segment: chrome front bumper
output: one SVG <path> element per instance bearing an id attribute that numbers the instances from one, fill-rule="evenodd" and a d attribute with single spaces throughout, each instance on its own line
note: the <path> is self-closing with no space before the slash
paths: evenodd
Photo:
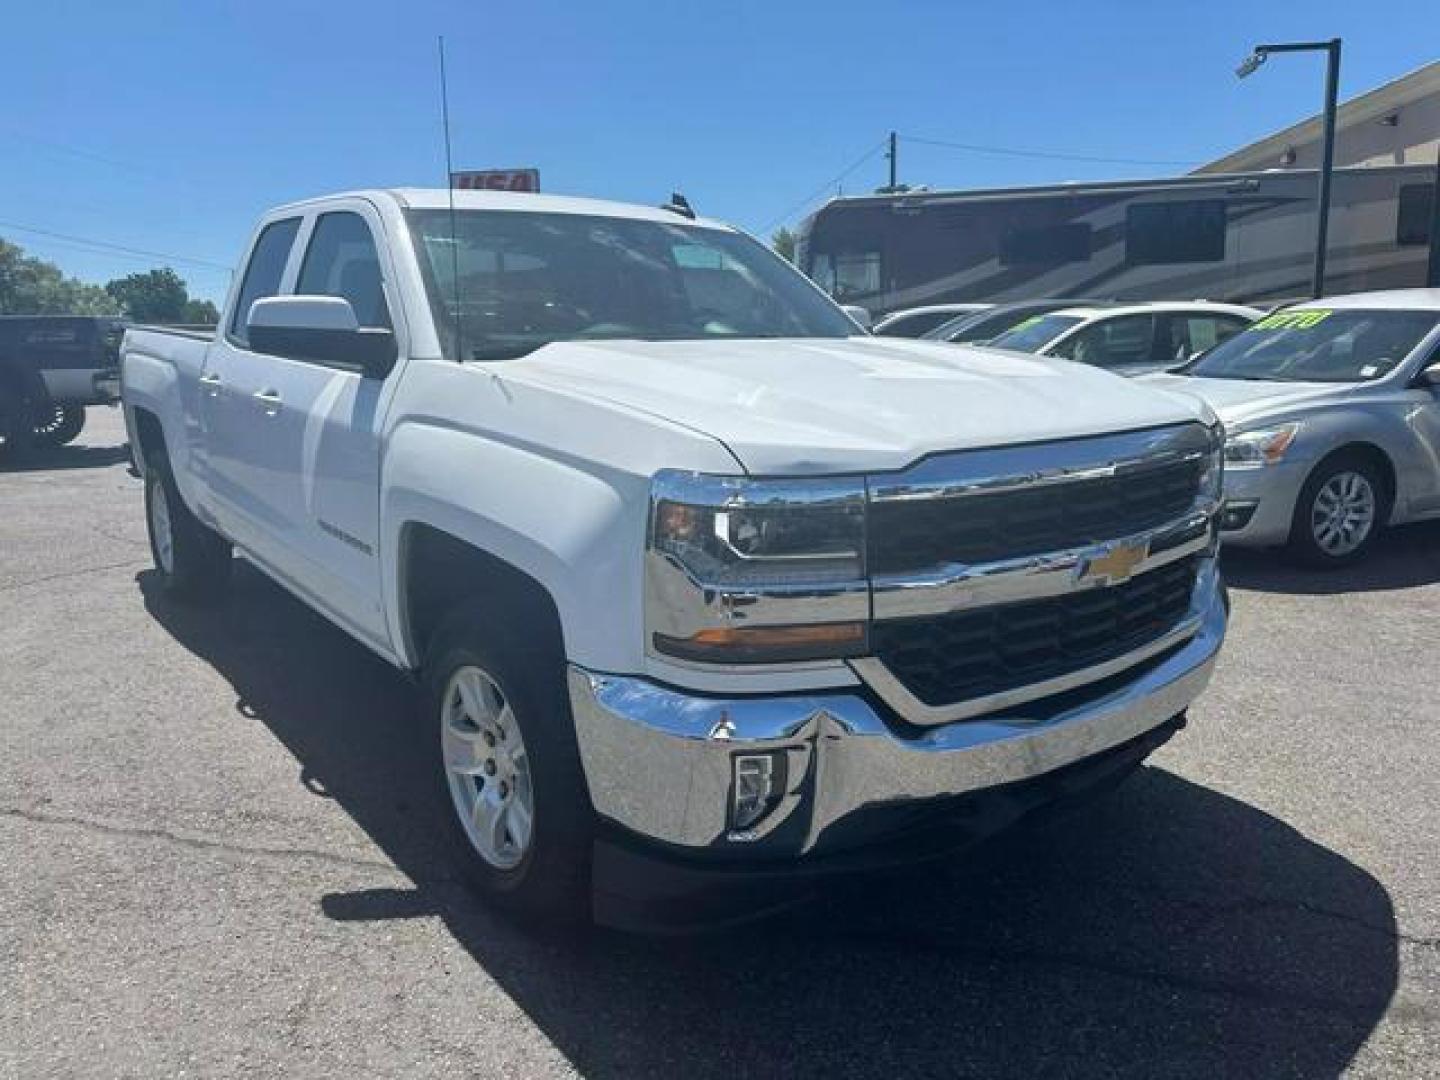
<path id="1" fill-rule="evenodd" d="M 1077 704 L 1072 695 L 1020 705 L 989 715 L 922 730 L 907 730 L 858 692 L 730 698 L 697 696 L 637 678 L 605 675 L 570 666 L 569 690 L 582 759 L 594 805 L 601 816 L 642 837 L 686 849 L 734 849 L 767 846 L 797 855 L 822 847 L 843 822 L 870 809 L 945 799 L 1029 779 L 1086 759 L 1143 735 L 1183 712 L 1207 685 L 1224 635 L 1227 615 L 1213 558 L 1206 560 L 1192 599 L 1195 634 L 1160 660 L 1136 657 L 1137 676 L 1117 688 L 1113 678 L 1094 687 L 1094 697 Z M 787 788 L 778 806 L 758 829 L 737 835 L 728 828 L 734 755 L 782 750 L 786 760 Z"/>

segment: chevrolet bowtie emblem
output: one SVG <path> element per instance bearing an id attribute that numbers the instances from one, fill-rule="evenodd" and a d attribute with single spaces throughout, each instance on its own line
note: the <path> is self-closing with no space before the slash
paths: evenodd
<path id="1" fill-rule="evenodd" d="M 1078 580 L 1088 582 L 1118 584 L 1129 579 L 1138 565 L 1145 560 L 1149 553 L 1149 546 L 1147 542 L 1138 544 L 1119 544 L 1111 547 L 1102 554 L 1082 561 L 1077 576 Z"/>

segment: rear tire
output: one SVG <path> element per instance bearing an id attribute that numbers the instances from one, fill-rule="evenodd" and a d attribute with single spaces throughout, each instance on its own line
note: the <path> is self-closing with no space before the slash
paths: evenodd
<path id="1" fill-rule="evenodd" d="M 468 881 L 486 900 L 520 918 L 573 927 L 590 922 L 590 866 L 594 819 L 583 777 L 565 685 L 564 661 L 554 643 L 533 640 L 522 628 L 464 610 L 455 614 L 436 631 L 425 666 L 425 713 L 421 731 L 454 856 Z"/>
<path id="2" fill-rule="evenodd" d="M 213 601 L 222 596 L 228 587 L 233 567 L 232 549 L 228 541 L 199 521 L 185 504 L 177 488 L 167 460 L 157 454 L 157 460 L 148 462 L 145 471 L 145 502 L 147 526 L 152 554 L 163 589 L 168 595 L 191 601 Z"/>
<path id="3" fill-rule="evenodd" d="M 1357 563 L 1368 555 L 1389 517 L 1392 497 L 1385 478 L 1372 460 L 1365 455 L 1345 452 L 1325 459 L 1314 470 L 1301 489 L 1292 521 L 1288 550 L 1292 558 L 1303 565 L 1318 569 L 1337 569 Z"/>
<path id="4" fill-rule="evenodd" d="M 85 406 L 76 404 L 55 404 L 48 407 L 43 420 L 34 424 L 33 431 L 33 440 L 35 445 L 43 447 L 59 447 L 72 442 L 82 431 L 86 417 Z"/>

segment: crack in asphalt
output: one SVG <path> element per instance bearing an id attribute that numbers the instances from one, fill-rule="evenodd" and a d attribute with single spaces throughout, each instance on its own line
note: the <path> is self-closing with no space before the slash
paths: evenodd
<path id="1" fill-rule="evenodd" d="M 111 836 L 162 840 L 196 850 L 212 850 L 236 854 L 259 855 L 319 861 L 348 868 L 377 869 L 404 876 L 393 864 L 383 861 L 354 858 L 316 849 L 244 844 L 210 837 L 188 835 L 161 828 L 110 824 L 83 817 L 50 813 L 26 808 L 0 808 L 0 817 L 16 818 L 36 824 L 68 826 L 87 831 Z"/>
<path id="2" fill-rule="evenodd" d="M 131 559 L 122 562 L 78 568 L 11 583 L 0 586 L 0 593 L 15 591 L 32 586 L 113 570 L 127 568 L 148 563 L 147 559 Z"/>

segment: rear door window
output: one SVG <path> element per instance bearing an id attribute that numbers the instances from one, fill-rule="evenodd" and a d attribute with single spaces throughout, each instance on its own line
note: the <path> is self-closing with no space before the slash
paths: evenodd
<path id="1" fill-rule="evenodd" d="M 1248 322 L 1235 316 L 1202 314 L 1198 315 L 1176 315 L 1169 318 L 1170 329 L 1167 354 L 1156 359 L 1182 363 L 1233 337 L 1247 326 Z"/>
<path id="2" fill-rule="evenodd" d="M 291 248 L 297 235 L 301 219 L 297 217 L 273 222 L 263 229 L 255 245 L 246 269 L 231 321 L 229 334 L 241 344 L 248 344 L 248 319 L 251 306 L 258 299 L 278 294 Z"/>
<path id="3" fill-rule="evenodd" d="M 1120 316 L 1102 320 L 1079 331 L 1054 350 L 1056 354 L 1079 362 L 1107 368 L 1122 367 L 1150 363 L 1155 318 L 1151 314 Z"/>

